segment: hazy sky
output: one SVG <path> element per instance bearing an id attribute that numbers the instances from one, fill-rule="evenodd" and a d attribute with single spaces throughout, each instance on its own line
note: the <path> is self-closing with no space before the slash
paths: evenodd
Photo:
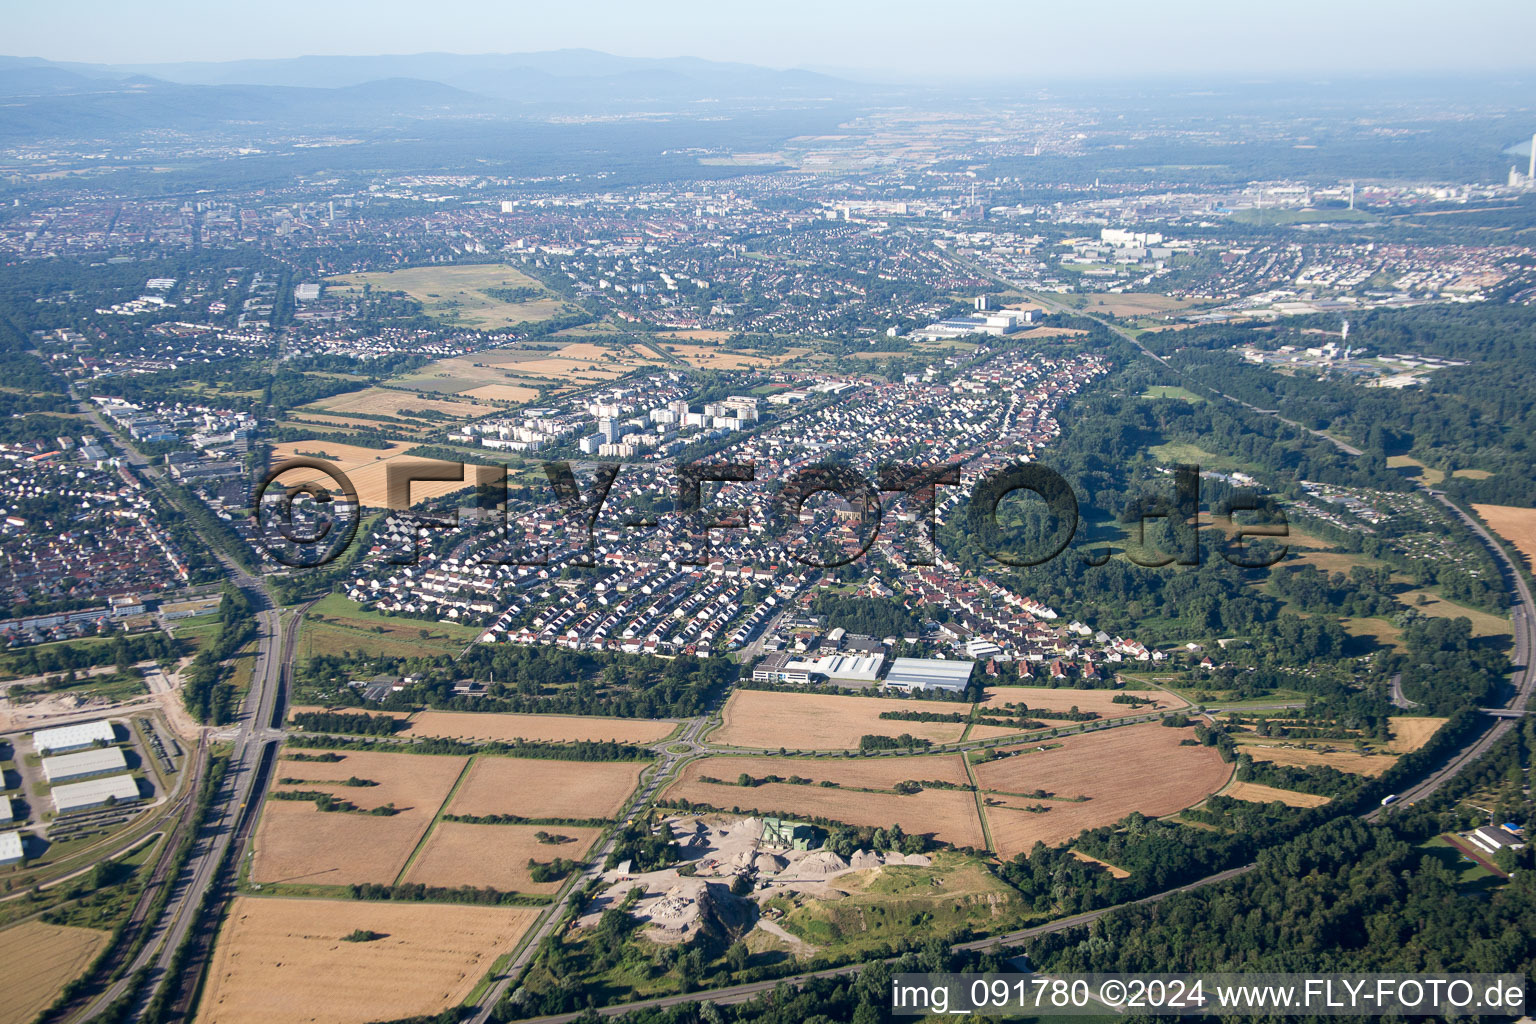
<path id="1" fill-rule="evenodd" d="M 1495 71 L 1535 69 L 1536 4 L 1529 0 L 1495 0 L 1463 5 L 1417 0 L 1298 0 L 1260 5 L 1252 0 L 1049 0 L 775 0 L 746 4 L 730 0 L 538 0 L 264 0 L 260 3 L 221 3 L 204 0 L 77 0 L 67 3 L 0 0 L 0 49 L 7 54 L 117 63 L 436 51 L 482 53 L 585 47 L 631 56 L 696 56 L 773 66 L 872 71 L 892 77 L 1130 76 L 1214 72 L 1261 74 L 1331 71 Z"/>

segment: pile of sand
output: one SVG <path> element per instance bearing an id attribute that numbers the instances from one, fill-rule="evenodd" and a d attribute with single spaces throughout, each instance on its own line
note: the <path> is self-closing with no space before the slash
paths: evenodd
<path id="1" fill-rule="evenodd" d="M 926 867 L 931 865 L 931 859 L 925 855 L 919 854 L 904 855 L 897 853 L 890 853 L 885 856 L 885 863 L 891 865 L 900 865 Z"/>
<path id="2" fill-rule="evenodd" d="M 814 877 L 823 877 L 847 870 L 849 866 L 845 860 L 831 851 L 822 850 L 811 853 L 797 863 L 796 867 L 799 874 Z"/>
<path id="3" fill-rule="evenodd" d="M 753 866 L 760 875 L 773 875 L 784 869 L 788 863 L 784 858 L 771 854 L 764 853 L 757 856 L 753 862 Z"/>
<path id="4" fill-rule="evenodd" d="M 885 863 L 880 854 L 872 851 L 860 850 L 855 852 L 849 862 L 851 868 L 855 870 L 865 870 L 878 867 Z"/>

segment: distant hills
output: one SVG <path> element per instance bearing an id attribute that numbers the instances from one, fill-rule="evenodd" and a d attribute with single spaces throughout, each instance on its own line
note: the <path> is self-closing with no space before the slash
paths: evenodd
<path id="1" fill-rule="evenodd" d="M 107 139 L 152 130 L 196 132 L 236 125 L 323 130 L 393 129 L 425 119 L 490 119 L 656 112 L 679 114 L 802 109 L 878 96 L 877 87 L 804 71 L 784 71 L 691 58 L 627 58 L 581 48 L 537 53 L 469 55 L 430 53 L 394 56 L 308 56 L 289 59 L 130 65 L 89 64 L 0 55 L 0 139 Z"/>
<path id="2" fill-rule="evenodd" d="M 202 129 L 224 122 L 284 123 L 289 125 L 362 126 L 403 116 L 418 117 L 607 113 L 789 107 L 870 96 L 874 87 L 812 72 L 779 70 L 690 58 L 631 58 L 578 49 L 525 54 L 465 55 L 434 53 L 393 56 L 308 56 L 289 59 L 134 65 L 89 64 L 0 56 L 0 137 L 92 136 L 155 127 Z"/>

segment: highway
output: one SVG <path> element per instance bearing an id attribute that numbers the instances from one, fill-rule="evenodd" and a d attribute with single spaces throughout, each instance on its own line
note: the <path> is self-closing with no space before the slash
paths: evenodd
<path id="1" fill-rule="evenodd" d="M 1510 679 L 1515 692 L 1504 706 L 1504 711 L 1524 711 L 1528 709 L 1536 682 L 1536 670 L 1531 663 L 1531 653 L 1536 650 L 1536 620 L 1533 616 L 1531 591 L 1518 567 L 1492 535 L 1475 519 L 1446 498 L 1443 493 L 1426 488 L 1426 492 L 1472 530 L 1489 550 L 1511 590 L 1511 621 L 1514 641 L 1511 658 L 1514 668 Z M 1366 815 L 1367 820 L 1377 820 L 1394 808 L 1414 803 L 1433 794 L 1450 779 L 1485 753 L 1518 722 L 1519 718 L 1495 717 L 1493 725 L 1455 755 L 1442 767 L 1418 783 L 1398 794 L 1399 800 L 1391 807 L 1379 808 Z M 1400 686 L 1393 690 L 1400 696 Z"/>
<path id="2" fill-rule="evenodd" d="M 234 839 L 236 822 L 246 806 L 255 807 L 263 793 L 256 792 L 257 768 L 267 747 L 279 741 L 284 668 L 292 664 L 293 644 L 284 645 L 282 623 L 265 585 L 223 554 L 206 536 L 203 540 L 218 557 L 230 582 L 246 593 L 256 613 L 258 647 L 250 686 L 234 730 L 220 730 L 215 736 L 232 744 L 225 775 L 213 800 L 207 819 L 198 832 L 191 855 L 175 879 L 151 879 L 151 889 L 170 882 L 170 897 L 159 919 L 151 924 L 148 939 L 126 971 L 70 1020 L 87 1021 L 125 992 L 135 972 L 148 967 L 148 981 L 138 996 L 140 1008 L 164 980 L 170 960 L 198 918 L 198 909 Z M 122 441 L 87 402 L 78 405 L 133 468 L 156 487 L 162 478 L 142 454 Z M 166 841 L 166 852 L 174 849 L 191 824 L 185 812 Z M 207 758 L 207 730 L 193 763 L 200 781 Z M 196 786 L 188 786 L 189 801 L 195 802 Z"/>

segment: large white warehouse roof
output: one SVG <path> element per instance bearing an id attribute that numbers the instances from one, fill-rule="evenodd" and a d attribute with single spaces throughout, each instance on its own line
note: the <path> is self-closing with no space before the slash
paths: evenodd
<path id="1" fill-rule="evenodd" d="M 89 722 L 35 731 L 34 736 L 34 746 L 40 752 L 59 752 L 88 747 L 99 741 L 111 743 L 116 739 L 111 722 L 104 720 Z"/>
<path id="2" fill-rule="evenodd" d="M 104 805 L 110 797 L 120 803 L 140 800 L 137 783 L 131 775 L 118 775 L 53 787 L 51 791 L 57 812 L 63 814 Z"/>
<path id="3" fill-rule="evenodd" d="M 920 690 L 937 689 L 959 691 L 965 688 L 975 665 L 975 661 L 908 658 L 896 658 L 885 680 L 886 686 Z"/>
<path id="4" fill-rule="evenodd" d="M 43 757 L 42 764 L 44 774 L 50 783 L 58 783 L 90 776 L 126 772 L 128 768 L 123 751 L 119 746 L 79 751 L 75 753 Z"/>

